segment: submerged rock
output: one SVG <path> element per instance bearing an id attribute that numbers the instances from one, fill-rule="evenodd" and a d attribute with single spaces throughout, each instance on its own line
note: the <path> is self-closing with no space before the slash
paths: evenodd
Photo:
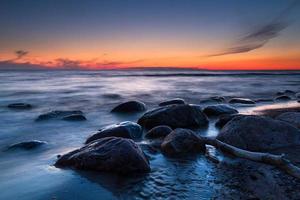
<path id="1" fill-rule="evenodd" d="M 286 95 L 282 95 L 275 98 L 276 101 L 286 101 L 291 100 L 291 97 L 290 97 Z"/>
<path id="2" fill-rule="evenodd" d="M 297 93 L 295 91 L 289 90 L 285 90 L 283 91 L 277 92 L 276 94 L 281 96 L 282 95 L 294 95 Z"/>
<path id="3" fill-rule="evenodd" d="M 245 98 L 232 98 L 229 102 L 229 103 L 234 104 L 238 103 L 241 104 L 255 104 L 255 102 L 253 100 Z"/>
<path id="4" fill-rule="evenodd" d="M 164 125 L 160 125 L 162 126 L 157 126 L 153 128 L 146 133 L 145 138 L 152 139 L 159 138 L 163 138 L 167 136 L 171 131 L 172 133 L 172 129 L 168 126 Z"/>
<path id="5" fill-rule="evenodd" d="M 138 124 L 148 129 L 150 129 L 156 126 L 162 125 L 166 125 L 171 127 L 172 128 L 176 128 L 199 127 L 203 127 L 207 125 L 208 124 L 208 120 L 206 116 L 202 111 L 200 106 L 194 105 L 184 104 L 182 105 L 171 105 L 158 108 L 145 113 L 138 121 Z"/>
<path id="6" fill-rule="evenodd" d="M 70 121 L 83 121 L 87 120 L 86 117 L 81 114 L 71 114 L 73 115 L 69 115 L 67 116 L 62 118 L 63 120 Z"/>
<path id="7" fill-rule="evenodd" d="M 137 112 L 141 112 L 146 110 L 146 107 L 144 103 L 139 101 L 130 101 L 120 104 L 111 110 L 111 112 L 128 113 Z"/>
<path id="8" fill-rule="evenodd" d="M 14 144 L 9 146 L 8 149 L 14 149 L 21 148 L 19 149 L 29 150 L 34 149 L 44 144 L 47 144 L 47 142 L 43 141 L 35 140 L 31 140 L 33 141 L 26 141 Z"/>
<path id="9" fill-rule="evenodd" d="M 255 151 L 262 151 L 275 149 L 277 148 L 300 144 L 300 131 L 296 128 L 288 123 L 273 119 L 268 117 L 256 116 L 246 116 L 242 117 L 238 117 L 234 118 L 225 125 L 221 130 L 217 138 L 218 139 L 226 143 L 246 150 Z"/>
<path id="10" fill-rule="evenodd" d="M 114 137 L 107 137 L 95 141 L 88 144 L 81 148 L 68 153 L 62 156 L 56 161 L 55 166 L 58 167 L 73 167 L 77 169 L 84 170 L 90 170 L 103 171 L 114 172 L 120 174 L 141 173 L 150 171 L 150 167 L 149 162 L 145 155 L 138 145 L 133 141 L 129 139 Z"/>
<path id="11" fill-rule="evenodd" d="M 300 129 L 300 112 L 285 112 L 287 113 L 283 113 L 276 117 L 277 121 L 278 120 L 284 121 Z"/>
<path id="12" fill-rule="evenodd" d="M 261 98 L 254 101 L 257 103 L 269 102 L 273 102 L 274 100 L 270 98 Z"/>
<path id="13" fill-rule="evenodd" d="M 164 154 L 168 156 L 178 156 L 195 153 L 204 152 L 205 152 L 206 149 L 205 144 L 192 130 L 186 129 L 178 128 L 174 130 L 167 136 L 166 136 L 162 144 L 161 145 L 161 149 Z"/>
<path id="14" fill-rule="evenodd" d="M 24 109 L 31 109 L 32 107 L 32 105 L 31 104 L 23 103 L 12 103 L 14 104 L 10 104 L 6 107 L 13 109 L 21 109 L 19 110 Z"/>
<path id="15" fill-rule="evenodd" d="M 176 99 L 173 99 L 159 103 L 159 106 L 164 106 L 178 104 L 185 104 L 185 101 L 184 100 L 179 98 L 174 98 Z"/>
<path id="16" fill-rule="evenodd" d="M 69 111 L 55 110 L 56 111 L 52 111 L 44 114 L 39 115 L 37 119 L 36 120 L 36 121 L 40 121 L 54 119 L 63 119 L 69 116 L 76 115 L 78 119 L 78 115 L 83 115 L 83 112 L 78 110 L 73 111 Z"/>
<path id="17" fill-rule="evenodd" d="M 141 138 L 142 134 L 142 129 L 140 125 L 136 123 L 127 121 L 121 123 L 108 126 L 105 127 L 101 129 L 96 133 L 88 138 L 85 143 L 89 143 L 95 140 L 107 137 L 119 137 L 132 139 L 136 139 Z"/>
<path id="18" fill-rule="evenodd" d="M 218 96 L 213 96 L 215 97 L 211 97 L 208 99 L 201 100 L 200 103 L 205 103 L 209 104 L 218 103 L 224 103 L 226 101 L 224 97 Z"/>
<path id="19" fill-rule="evenodd" d="M 218 116 L 224 114 L 235 114 L 239 112 L 234 108 L 228 105 L 222 104 L 219 105 L 214 105 L 208 106 L 205 108 L 204 108 L 203 112 L 208 116 Z"/>
<path id="20" fill-rule="evenodd" d="M 225 126 L 229 121 L 236 117 L 241 117 L 246 115 L 238 114 L 223 114 L 225 115 L 221 115 L 217 121 L 215 125 L 216 127 L 221 128 Z"/>

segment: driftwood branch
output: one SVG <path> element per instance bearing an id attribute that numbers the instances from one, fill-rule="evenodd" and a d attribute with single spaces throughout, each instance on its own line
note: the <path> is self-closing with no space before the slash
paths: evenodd
<path id="1" fill-rule="evenodd" d="M 205 138 L 201 138 L 202 141 L 204 139 L 205 143 L 223 151 L 233 155 L 237 157 L 246 159 L 267 164 L 273 165 L 281 169 L 286 172 L 292 176 L 293 176 L 300 179 L 300 168 L 291 163 L 288 159 L 285 158 L 284 154 L 280 155 L 276 155 L 268 153 L 254 152 L 249 151 L 241 149 L 225 143 L 215 138 L 205 137 Z"/>

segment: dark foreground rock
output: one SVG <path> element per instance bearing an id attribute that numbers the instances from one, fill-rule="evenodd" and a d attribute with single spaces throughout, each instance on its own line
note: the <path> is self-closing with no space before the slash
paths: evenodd
<path id="1" fill-rule="evenodd" d="M 205 152 L 206 148 L 205 149 L 205 144 L 192 130 L 179 128 L 174 130 L 167 136 L 166 136 L 162 144 L 161 145 L 161 150 L 165 155 L 173 157 L 202 152 Z"/>
<path id="2" fill-rule="evenodd" d="M 277 121 L 278 120 L 284 121 L 300 129 L 300 112 L 285 112 L 287 113 L 283 113 L 276 117 Z"/>
<path id="3" fill-rule="evenodd" d="M 256 116 L 246 116 L 242 117 L 238 117 L 234 118 L 225 125 L 221 130 L 217 138 L 218 139 L 226 143 L 246 150 L 255 151 L 263 151 L 270 150 L 283 147 L 300 144 L 300 131 L 296 128 L 288 123 L 273 119 L 268 117 Z"/>
<path id="4" fill-rule="evenodd" d="M 29 150 L 34 149 L 42 145 L 47 144 L 47 142 L 43 141 L 35 140 L 31 140 L 33 141 L 26 141 L 14 144 L 9 146 L 8 148 L 9 150 L 14 149 L 20 149 Z"/>
<path id="5" fill-rule="evenodd" d="M 67 116 L 77 115 L 78 118 L 78 115 L 83 115 L 83 112 L 78 110 L 71 111 L 55 110 L 56 111 L 52 111 L 44 114 L 39 115 L 37 119 L 35 120 L 37 121 L 41 121 L 55 119 L 63 119 L 69 117 Z"/>
<path id="6" fill-rule="evenodd" d="M 203 112 L 208 116 L 217 116 L 225 114 L 235 114 L 239 112 L 234 108 L 228 105 L 222 104 L 219 105 L 214 105 L 208 106 L 205 108 L 204 108 Z"/>
<path id="7" fill-rule="evenodd" d="M 206 116 L 202 111 L 200 106 L 194 105 L 185 104 L 183 105 L 171 105 L 158 108 L 150 111 L 146 113 L 138 120 L 138 124 L 148 129 L 150 129 L 156 126 L 162 125 L 166 125 L 171 127 L 172 128 L 183 128 L 202 127 L 206 126 L 208 124 L 208 120 Z"/>
<path id="8" fill-rule="evenodd" d="M 277 97 L 274 99 L 277 101 L 286 101 L 291 100 L 291 97 L 286 95 L 282 95 Z"/>
<path id="9" fill-rule="evenodd" d="M 163 125 L 159 126 L 157 126 L 153 128 L 146 133 L 145 138 L 152 139 L 159 138 L 163 138 L 167 136 L 168 134 L 172 132 L 172 130 L 169 126 Z"/>
<path id="10" fill-rule="evenodd" d="M 95 140 L 107 137 L 119 137 L 123 138 L 136 139 L 141 138 L 142 134 L 142 129 L 140 125 L 133 122 L 126 121 L 121 123 L 108 126 L 105 127 L 101 129 L 96 133 L 88 138 L 85 143 L 89 143 Z"/>
<path id="11" fill-rule="evenodd" d="M 13 109 L 18 109 L 22 110 L 27 109 L 31 109 L 32 107 L 32 105 L 31 104 L 23 103 L 12 103 L 14 104 L 10 104 L 6 107 Z"/>
<path id="12" fill-rule="evenodd" d="M 173 99 L 159 103 L 159 106 L 164 106 L 178 104 L 185 104 L 185 101 L 184 100 L 179 98 L 174 98 L 176 99 Z"/>
<path id="13" fill-rule="evenodd" d="M 146 107 L 144 103 L 139 101 L 130 101 L 120 104 L 111 110 L 111 112 L 122 113 L 128 113 L 137 112 L 141 112 L 146 110 Z"/>
<path id="14" fill-rule="evenodd" d="M 67 116 L 62 118 L 63 120 L 70 121 L 83 121 L 87 120 L 86 117 L 81 114 L 71 114 L 73 115 L 69 115 Z"/>
<path id="15" fill-rule="evenodd" d="M 239 117 L 244 116 L 246 115 L 238 114 L 223 114 L 225 115 L 221 115 L 217 121 L 215 125 L 216 127 L 221 128 L 225 126 L 229 121 L 236 117 Z"/>
<path id="16" fill-rule="evenodd" d="M 121 138 L 113 137 L 108 137 L 100 139 L 88 144 L 81 148 L 68 153 L 60 157 L 55 164 L 56 167 L 74 167 L 75 169 L 86 170 L 107 171 L 125 175 L 133 173 L 138 173 L 149 172 L 150 168 L 149 163 L 143 152 L 140 148 L 135 142 L 130 139 Z"/>
<path id="17" fill-rule="evenodd" d="M 253 100 L 244 98 L 231 98 L 233 99 L 229 100 L 229 103 L 234 104 L 255 104 L 255 102 Z"/>

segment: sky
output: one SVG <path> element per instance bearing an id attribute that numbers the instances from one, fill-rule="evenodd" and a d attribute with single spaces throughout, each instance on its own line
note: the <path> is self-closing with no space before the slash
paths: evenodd
<path id="1" fill-rule="evenodd" d="M 300 69 L 300 0 L 186 0 L 0 0 L 0 69 L 88 69 L 92 70 L 103 69 L 112 69 L 144 67 L 168 67 L 191 68 L 214 70 L 287 70 Z"/>

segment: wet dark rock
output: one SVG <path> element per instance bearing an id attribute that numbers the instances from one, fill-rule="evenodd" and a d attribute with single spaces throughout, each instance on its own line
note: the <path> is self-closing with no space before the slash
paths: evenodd
<path id="1" fill-rule="evenodd" d="M 239 112 L 234 108 L 228 105 L 222 104 L 219 105 L 214 105 L 208 106 L 205 108 L 204 108 L 203 112 L 208 116 L 218 116 L 224 114 L 235 114 Z"/>
<path id="2" fill-rule="evenodd" d="M 130 101 L 120 104 L 111 110 L 111 112 L 125 113 L 140 112 L 145 111 L 146 109 L 146 107 L 144 103 L 139 101 Z"/>
<path id="3" fill-rule="evenodd" d="M 255 100 L 256 103 L 271 102 L 274 100 L 270 98 L 262 98 L 260 99 Z"/>
<path id="4" fill-rule="evenodd" d="M 114 137 L 107 137 L 95 141 L 88 144 L 81 148 L 68 153 L 62 156 L 56 161 L 55 166 L 58 167 L 74 167 L 75 169 L 86 170 L 91 170 L 112 172 L 120 174 L 127 175 L 133 173 L 142 173 L 150 171 L 150 166 L 148 160 L 143 152 L 137 144 L 133 140 L 129 139 Z"/>
<path id="5" fill-rule="evenodd" d="M 229 102 L 229 103 L 234 104 L 238 103 L 241 104 L 255 104 L 255 102 L 253 100 L 245 98 L 232 98 Z"/>
<path id="6" fill-rule="evenodd" d="M 216 127 L 221 128 L 225 126 L 229 121 L 236 117 L 239 117 L 244 116 L 246 115 L 238 114 L 223 114 L 225 115 L 221 115 L 217 121 L 215 125 Z"/>
<path id="7" fill-rule="evenodd" d="M 67 116 L 62 118 L 63 120 L 70 121 L 83 121 L 87 120 L 86 117 L 81 114 L 71 114 L 73 115 L 69 115 Z"/>
<path id="8" fill-rule="evenodd" d="M 157 108 L 147 112 L 138 120 L 138 124 L 139 124 L 147 129 L 150 129 L 156 126 L 162 125 L 166 125 L 171 127 L 172 128 L 180 128 L 203 127 L 207 125 L 208 124 L 208 120 L 206 116 L 202 111 L 200 106 L 194 105 L 184 104 L 182 105 L 171 105 Z"/>
<path id="9" fill-rule="evenodd" d="M 178 104 L 185 104 L 185 101 L 184 100 L 179 98 L 174 98 L 176 99 L 173 99 L 159 103 L 159 106 L 164 106 Z"/>
<path id="10" fill-rule="evenodd" d="M 300 128 L 300 112 L 285 112 L 287 113 L 283 113 L 276 117 L 277 121 L 278 120 L 284 121 L 298 128 Z"/>
<path id="11" fill-rule="evenodd" d="M 62 119 L 68 116 L 75 115 L 83 115 L 83 112 L 78 110 L 73 111 L 69 111 L 55 110 L 56 111 L 52 111 L 44 114 L 39 115 L 37 119 L 35 120 L 38 121 L 48 120 L 55 119 Z"/>
<path id="12" fill-rule="evenodd" d="M 21 109 L 19 110 L 24 109 L 31 109 L 32 107 L 32 105 L 31 104 L 23 103 L 12 103 L 14 104 L 10 104 L 6 107 L 13 109 Z"/>
<path id="13" fill-rule="evenodd" d="M 206 148 L 205 149 L 205 144 L 192 130 L 179 128 L 174 130 L 167 136 L 166 136 L 162 144 L 161 145 L 161 149 L 162 151 L 165 155 L 174 157 L 189 154 L 197 153 L 201 152 L 205 152 Z"/>
<path id="14" fill-rule="evenodd" d="M 244 149 L 252 151 L 264 151 L 294 145 L 300 145 L 300 131 L 296 128 L 288 123 L 273 119 L 268 117 L 256 116 L 245 116 L 243 117 L 236 117 L 229 121 L 221 130 L 217 138 L 218 139 L 228 144 Z"/>
<path id="15" fill-rule="evenodd" d="M 275 98 L 276 101 L 286 101 L 291 100 L 291 97 L 290 97 L 286 95 L 282 95 Z"/>
<path id="16" fill-rule="evenodd" d="M 31 140 L 33 141 L 26 141 L 14 144 L 9 146 L 8 148 L 9 150 L 14 149 L 20 149 L 29 150 L 34 149 L 38 147 L 47 143 L 48 142 L 36 140 Z"/>
<path id="17" fill-rule="evenodd" d="M 300 92 L 295 94 L 296 98 L 300 99 Z"/>
<path id="18" fill-rule="evenodd" d="M 215 103 L 224 103 L 226 101 L 224 97 L 214 96 L 216 97 L 210 97 L 209 99 L 201 100 L 200 103 L 214 104 Z"/>
<path id="19" fill-rule="evenodd" d="M 157 126 L 153 128 L 146 133 L 145 138 L 151 139 L 158 138 L 163 138 L 167 136 L 171 131 L 172 133 L 172 129 L 169 126 L 163 125 L 159 126 Z"/>
<path id="20" fill-rule="evenodd" d="M 119 137 L 132 139 L 136 139 L 141 138 L 142 134 L 142 129 L 140 125 L 136 123 L 127 121 L 121 123 L 108 126 L 105 127 L 99 130 L 99 131 L 88 138 L 85 143 L 89 143 L 95 140 L 107 137 Z"/>

